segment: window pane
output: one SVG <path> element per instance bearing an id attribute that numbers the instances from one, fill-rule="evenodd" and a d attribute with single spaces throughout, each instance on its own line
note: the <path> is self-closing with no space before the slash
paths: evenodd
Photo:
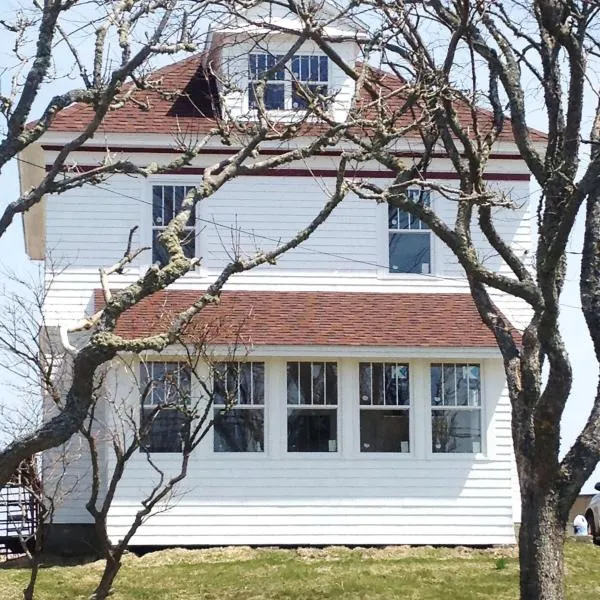
<path id="1" fill-rule="evenodd" d="M 154 416 L 147 433 L 143 438 L 141 442 L 143 448 L 151 452 L 180 452 L 182 448 L 182 436 L 185 428 L 188 422 L 186 415 L 179 410 L 174 408 L 159 410 Z M 152 413 L 152 409 L 142 409 L 142 428 L 145 428 Z"/>
<path id="2" fill-rule="evenodd" d="M 428 234 L 405 232 L 407 233 L 389 233 L 389 268 L 390 272 L 401 273 L 429 273 L 431 257 L 430 254 L 430 235 Z"/>
<path id="3" fill-rule="evenodd" d="M 287 404 L 299 404 L 299 363 L 295 362 L 287 362 Z"/>
<path id="4" fill-rule="evenodd" d="M 264 362 L 252 362 L 253 385 L 252 400 L 253 404 L 264 404 Z"/>
<path id="5" fill-rule="evenodd" d="M 361 409 L 360 414 L 360 452 L 409 452 L 409 410 L 377 410 Z"/>
<path id="6" fill-rule="evenodd" d="M 153 203 L 153 225 L 157 225 L 160 226 L 165 224 L 163 214 L 162 194 L 163 186 L 153 186 L 152 205 Z"/>
<path id="7" fill-rule="evenodd" d="M 328 60 L 326 56 L 322 56 L 320 57 L 319 58 L 319 69 L 320 81 L 323 82 L 327 82 L 328 80 Z"/>
<path id="8" fill-rule="evenodd" d="M 317 405 L 321 405 L 325 404 L 325 372 L 324 363 L 312 363 L 312 368 L 313 404 Z"/>
<path id="9" fill-rule="evenodd" d="M 251 363 L 240 363 L 239 370 L 239 404 L 251 404 L 252 400 L 251 396 L 252 392 L 252 386 L 251 377 L 252 379 Z"/>
<path id="10" fill-rule="evenodd" d="M 312 404 L 312 381 L 311 362 L 301 362 L 299 365 L 299 380 L 300 398 L 299 400 L 300 404 Z"/>
<path id="11" fill-rule="evenodd" d="M 174 207 L 173 186 L 163 186 L 164 212 L 164 225 L 168 225 L 168 224 L 172 219 L 174 215 Z"/>
<path id="12" fill-rule="evenodd" d="M 481 397 L 480 366 L 478 365 L 469 365 L 469 406 L 481 406 Z"/>
<path id="13" fill-rule="evenodd" d="M 446 406 L 456 406 L 456 392 L 455 394 L 456 386 L 456 365 L 445 365 L 443 367 L 443 404 Z"/>
<path id="14" fill-rule="evenodd" d="M 397 404 L 396 387 L 396 379 L 395 366 L 394 364 L 386 363 L 384 366 L 385 396 L 385 404 L 394 406 Z"/>
<path id="15" fill-rule="evenodd" d="M 437 406 L 442 404 L 442 364 L 431 364 L 431 401 L 433 406 Z"/>
<path id="16" fill-rule="evenodd" d="M 162 267 L 166 265 L 169 260 L 169 256 L 165 248 L 160 242 L 158 238 L 160 234 L 164 230 L 160 229 L 154 229 L 152 233 L 152 263 L 157 264 Z"/>
<path id="17" fill-rule="evenodd" d="M 326 403 L 329 405 L 337 405 L 338 401 L 337 372 L 337 364 L 332 362 L 325 363 L 326 369 Z"/>
<path id="18" fill-rule="evenodd" d="M 468 392 L 468 366 L 465 364 L 456 364 L 456 404 L 459 406 L 467 406 L 469 401 Z"/>
<path id="19" fill-rule="evenodd" d="M 300 409 L 290 408 L 288 412 L 288 452 L 337 452 L 337 409 Z"/>
<path id="20" fill-rule="evenodd" d="M 360 405 L 371 405 L 371 363 L 359 363 L 359 385 Z"/>
<path id="21" fill-rule="evenodd" d="M 476 453 L 481 452 L 481 435 L 480 410 L 443 410 L 433 409 L 432 414 L 432 451 L 436 453 Z"/>
<path id="22" fill-rule="evenodd" d="M 179 235 L 185 256 L 188 258 L 195 258 L 195 229 L 184 229 Z"/>
<path id="23" fill-rule="evenodd" d="M 266 110 L 284 110 L 284 84 L 270 84 L 270 83 L 265 86 L 265 95 L 264 100 Z"/>
<path id="24" fill-rule="evenodd" d="M 310 72 L 309 79 L 316 82 L 319 81 L 319 56 L 310 56 Z"/>
<path id="25" fill-rule="evenodd" d="M 302 81 L 306 81 L 309 79 L 310 71 L 310 67 L 309 62 L 310 56 L 304 55 L 300 57 L 301 66 L 300 64 L 300 78 Z"/>
<path id="26" fill-rule="evenodd" d="M 401 405 L 409 405 L 410 401 L 409 384 L 409 369 L 408 365 L 397 365 L 398 391 L 398 403 Z"/>
<path id="27" fill-rule="evenodd" d="M 224 409 L 214 409 L 214 452 L 262 452 L 264 448 L 264 414 L 263 409 L 235 409 L 228 411 Z"/>
<path id="28" fill-rule="evenodd" d="M 221 405 L 226 403 L 226 389 L 225 385 L 226 381 L 226 370 L 227 368 L 226 363 L 219 363 L 215 365 L 214 372 L 213 397 L 213 403 Z"/>
<path id="29" fill-rule="evenodd" d="M 373 405 L 384 405 L 384 379 L 383 364 L 379 363 L 372 363 L 372 378 L 373 392 L 372 401 Z"/>

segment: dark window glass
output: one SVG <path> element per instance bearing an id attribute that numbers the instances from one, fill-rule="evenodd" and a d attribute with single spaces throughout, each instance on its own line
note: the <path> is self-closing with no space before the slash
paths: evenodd
<path id="1" fill-rule="evenodd" d="M 409 410 L 390 410 L 360 409 L 360 443 L 361 452 L 409 452 Z"/>
<path id="2" fill-rule="evenodd" d="M 436 453 L 481 453 L 481 403 L 480 392 L 481 386 L 479 365 L 445 363 L 445 364 L 431 364 L 432 439 L 432 451 Z M 456 407 L 446 409 L 443 407 Z"/>
<path id="3" fill-rule="evenodd" d="M 395 273 L 408 273 L 427 274 L 430 272 L 431 260 L 430 235 L 421 233 L 404 232 L 402 233 L 389 233 L 389 271 Z"/>
<path id="4" fill-rule="evenodd" d="M 337 452 L 337 409 L 320 409 L 288 408 L 288 452 Z"/>
<path id="5" fill-rule="evenodd" d="M 191 373 L 189 367 L 183 363 L 171 362 L 149 362 L 141 365 L 140 381 L 142 389 L 147 394 L 142 398 L 141 413 L 141 428 L 143 433 L 141 445 L 141 449 L 153 452 L 179 452 L 182 448 L 182 440 L 190 421 L 190 414 L 186 409 L 191 393 Z"/>
<path id="6" fill-rule="evenodd" d="M 214 416 L 213 428 L 214 432 L 214 452 L 262 452 L 264 448 L 264 362 L 230 362 L 215 364 L 213 372 L 214 382 L 213 386 Z"/>
<path id="7" fill-rule="evenodd" d="M 337 391 L 337 364 L 332 362 L 289 362 L 287 366 L 288 441 L 288 452 L 337 452 L 337 408 L 325 408 L 337 405 L 338 396 Z M 293 409 L 289 406 L 299 406 Z"/>
<path id="8" fill-rule="evenodd" d="M 214 419 L 214 452 L 262 452 L 264 448 L 264 409 L 235 409 L 228 410 L 220 408 L 215 410 Z"/>
<path id="9" fill-rule="evenodd" d="M 152 257 L 153 264 L 166 265 L 169 259 L 167 251 L 159 240 L 159 236 L 172 219 L 181 209 L 183 201 L 188 193 L 193 190 L 193 186 L 153 186 L 152 196 L 153 200 Z M 195 215 L 191 214 L 183 231 L 179 235 L 185 256 L 189 258 L 195 257 Z"/>
<path id="10" fill-rule="evenodd" d="M 471 410 L 446 410 L 432 409 L 432 452 L 437 453 L 476 453 L 481 452 L 481 414 L 479 409 Z"/>

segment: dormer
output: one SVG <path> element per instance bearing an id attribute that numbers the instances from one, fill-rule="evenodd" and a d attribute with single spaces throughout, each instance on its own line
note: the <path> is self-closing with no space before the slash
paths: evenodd
<path id="1" fill-rule="evenodd" d="M 343 121 L 347 115 L 355 88 L 355 81 L 345 73 L 311 40 L 305 41 L 284 64 L 282 60 L 298 41 L 298 35 L 303 30 L 300 18 L 287 7 L 270 3 L 258 3 L 221 23 L 211 26 L 208 38 L 204 65 L 215 73 L 219 88 L 224 116 L 253 119 L 257 111 L 257 95 L 262 89 L 262 98 L 270 117 L 276 120 L 293 120 L 295 115 L 304 114 L 307 102 L 305 90 L 322 98 L 333 119 Z M 346 64 L 353 65 L 359 59 L 362 43 L 366 38 L 365 27 L 349 18 L 335 18 L 339 11 L 333 4 L 320 1 L 316 17 L 324 24 L 333 20 L 336 26 L 326 25 L 323 30 L 325 38 Z M 261 78 L 265 79 L 264 88 L 257 83 Z"/>

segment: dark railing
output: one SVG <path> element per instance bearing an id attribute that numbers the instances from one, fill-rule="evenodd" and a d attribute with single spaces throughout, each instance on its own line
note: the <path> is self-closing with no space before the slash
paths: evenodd
<path id="1" fill-rule="evenodd" d="M 38 533 L 40 511 L 41 485 L 37 474 L 34 459 L 22 462 L 13 477 L 0 491 L 0 556 L 8 557 L 17 554 L 23 554 L 25 545 L 32 550 L 35 543 L 35 538 Z"/>

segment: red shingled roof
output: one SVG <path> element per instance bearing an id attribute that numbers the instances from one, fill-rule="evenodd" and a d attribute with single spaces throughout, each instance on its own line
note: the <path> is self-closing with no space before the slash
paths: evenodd
<path id="1" fill-rule="evenodd" d="M 138 103 L 128 102 L 118 109 L 110 111 L 97 131 L 105 133 L 151 133 L 172 135 L 184 133 L 207 133 L 214 125 L 214 111 L 219 110 L 215 80 L 206 74 L 202 66 L 202 54 L 197 54 L 158 70 L 152 74 L 151 81 L 160 82 L 162 89 L 170 93 L 170 98 L 151 90 L 137 91 L 134 96 Z M 92 116 L 92 110 L 88 105 L 74 104 L 58 114 L 49 129 L 53 132 L 79 132 L 88 124 Z M 404 86 L 404 82 L 393 75 L 382 71 L 373 70 L 380 77 L 376 86 L 380 88 L 383 97 L 387 97 L 394 90 Z M 457 103 L 456 110 L 460 121 L 467 126 L 472 122 L 471 111 L 466 103 Z M 478 115 L 480 132 L 485 135 L 491 124 L 491 113 L 480 108 Z M 396 124 L 398 128 L 410 126 L 418 116 L 409 110 L 398 116 Z M 403 94 L 393 94 L 387 100 L 387 109 L 392 112 L 400 109 L 404 101 Z M 508 142 L 513 139 L 509 120 L 507 119 L 499 139 Z M 324 127 L 314 124 L 303 126 L 303 134 L 316 134 Z M 531 129 L 532 141 L 545 141 L 547 137 L 544 133 Z"/>
<path id="2" fill-rule="evenodd" d="M 197 316 L 183 336 L 186 342 L 204 340 L 217 344 L 241 343 L 251 345 L 330 345 L 353 346 L 442 347 L 496 347 L 495 338 L 481 320 L 469 294 L 360 293 L 348 292 L 287 292 L 229 291 L 222 293 L 220 305 L 207 307 Z M 186 308 L 201 296 L 202 291 L 180 290 L 160 292 L 144 300 L 121 316 L 115 332 L 126 338 L 151 335 L 165 330 L 175 314 Z M 104 304 L 101 290 L 95 290 L 95 305 L 100 308 Z"/>

